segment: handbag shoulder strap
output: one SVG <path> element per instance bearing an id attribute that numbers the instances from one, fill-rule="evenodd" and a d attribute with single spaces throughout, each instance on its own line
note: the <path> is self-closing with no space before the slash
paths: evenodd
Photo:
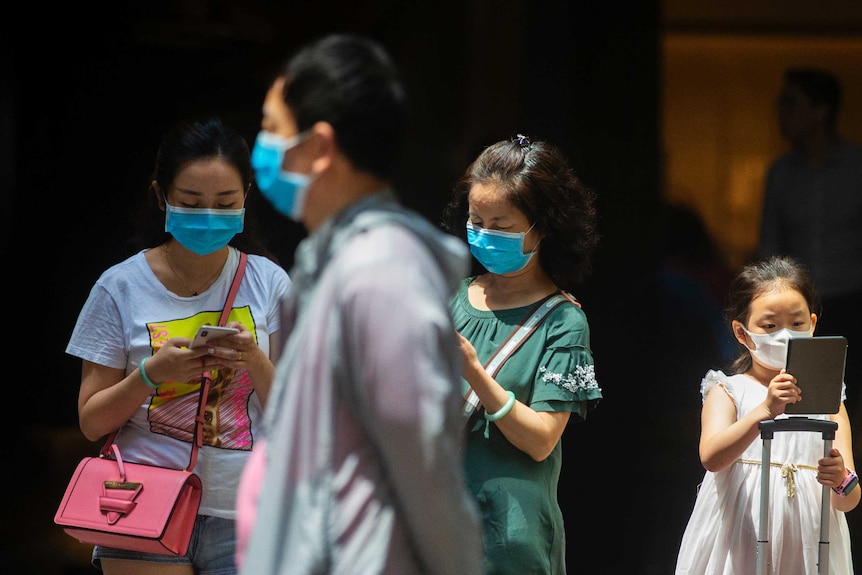
<path id="1" fill-rule="evenodd" d="M 198 449 L 202 446 L 203 426 L 205 416 L 206 400 L 212 380 L 211 371 L 206 371 L 202 374 L 200 392 L 196 417 L 189 464 L 185 469 L 190 472 L 196 465 Z M 225 325 L 229 316 L 232 306 L 242 280 L 247 263 L 248 255 L 240 250 L 239 262 L 217 325 Z M 103 457 L 111 454 L 113 441 L 119 430 L 114 430 L 107 438 L 100 453 Z"/>
<path id="2" fill-rule="evenodd" d="M 212 380 L 212 372 L 208 370 L 202 373 L 197 415 L 195 419 L 195 427 L 189 464 L 186 470 L 191 471 L 196 465 L 198 450 L 202 445 L 203 431 L 203 425 L 205 420 L 206 400 Z M 241 251 L 238 265 L 218 323 L 221 327 L 226 324 L 235 298 L 242 280 L 247 262 L 247 254 Z"/>
<path id="3" fill-rule="evenodd" d="M 248 257 L 245 252 L 240 252 L 240 259 L 228 294 L 220 317 L 218 325 L 222 326 L 226 324 L 231 309 L 237 292 L 241 283 L 242 276 L 243 277 Z"/>
<path id="4" fill-rule="evenodd" d="M 566 301 L 580 307 L 580 303 L 572 296 L 563 290 L 545 298 L 536 308 L 524 323 L 515 328 L 503 344 L 495 353 L 485 366 L 485 371 L 494 378 L 505 361 L 521 346 L 538 327 L 550 311 Z M 464 416 L 468 418 L 478 408 L 479 398 L 471 388 L 465 397 Z"/>

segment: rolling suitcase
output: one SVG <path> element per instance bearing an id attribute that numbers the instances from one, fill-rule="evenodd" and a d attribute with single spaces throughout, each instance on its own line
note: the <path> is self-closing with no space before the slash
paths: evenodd
<path id="1" fill-rule="evenodd" d="M 757 575 L 771 575 L 770 565 L 771 553 L 769 545 L 769 489 L 771 454 L 771 441 L 775 432 L 790 431 L 821 432 L 824 443 L 824 457 L 829 456 L 837 427 L 837 422 L 801 417 L 790 417 L 782 419 L 762 421 L 759 425 L 762 442 L 760 519 L 759 523 L 757 550 Z M 818 575 L 827 575 L 829 571 L 829 550 L 830 500 L 830 489 L 826 486 L 822 486 L 820 533 L 818 552 Z"/>

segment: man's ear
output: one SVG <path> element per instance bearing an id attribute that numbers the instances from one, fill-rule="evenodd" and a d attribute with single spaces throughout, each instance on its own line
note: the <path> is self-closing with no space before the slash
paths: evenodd
<path id="1" fill-rule="evenodd" d="M 151 182 L 150 190 L 154 193 L 156 198 L 157 204 L 162 211 L 166 211 L 165 200 L 164 195 L 161 191 L 156 179 Z"/>
<path id="2" fill-rule="evenodd" d="M 311 168 L 314 173 L 320 173 L 327 169 L 331 166 L 334 155 L 338 153 L 338 146 L 337 137 L 334 129 L 330 122 L 320 121 L 315 123 L 312 129 L 318 146 L 316 159 L 312 161 Z"/>

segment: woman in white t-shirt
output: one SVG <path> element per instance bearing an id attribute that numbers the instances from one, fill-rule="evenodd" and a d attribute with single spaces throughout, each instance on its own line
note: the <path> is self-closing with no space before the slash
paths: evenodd
<path id="1" fill-rule="evenodd" d="M 214 384 L 207 399 L 203 441 L 194 471 L 202 479 L 203 495 L 188 553 L 183 558 L 95 546 L 92 563 L 108 575 L 216 572 L 224 574 L 234 573 L 234 521 L 235 497 L 239 476 L 259 434 L 259 423 L 274 371 L 272 358 L 279 328 L 279 302 L 290 282 L 288 275 L 263 246 L 245 205 L 253 179 L 248 145 L 240 135 L 217 119 L 182 122 L 166 134 L 160 146 L 146 203 L 136 221 L 139 229 L 130 242 L 132 256 L 106 270 L 93 286 L 76 324 L 65 352 L 83 360 L 78 406 L 80 426 L 85 436 L 93 442 L 119 429 L 115 439 L 125 460 L 183 469 L 188 465 L 202 371 L 211 370 Z M 188 348 L 199 325 L 217 324 L 242 252 L 248 253 L 248 262 L 226 324 L 238 328 L 240 333 L 213 340 L 204 348 Z"/>

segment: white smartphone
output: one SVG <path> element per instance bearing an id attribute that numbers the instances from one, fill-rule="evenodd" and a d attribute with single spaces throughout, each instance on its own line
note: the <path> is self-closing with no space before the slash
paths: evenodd
<path id="1" fill-rule="evenodd" d="M 206 346 L 209 340 L 239 333 L 239 329 L 231 327 L 212 325 L 202 325 L 199 328 L 189 348 L 194 348 Z"/>

